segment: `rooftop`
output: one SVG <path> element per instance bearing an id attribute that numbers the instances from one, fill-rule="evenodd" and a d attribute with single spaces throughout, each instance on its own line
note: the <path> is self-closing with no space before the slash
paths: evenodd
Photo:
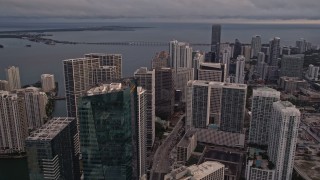
<path id="1" fill-rule="evenodd" d="M 107 93 L 120 91 L 124 89 L 124 88 L 121 83 L 111 83 L 109 84 L 102 84 L 99 86 L 93 88 L 88 91 L 87 90 L 87 95 L 90 96 L 102 94 L 106 94 Z"/>
<path id="2" fill-rule="evenodd" d="M 194 130 L 189 130 L 180 141 L 177 146 L 180 147 L 186 147 L 191 143 L 191 139 L 189 138 L 192 138 L 196 133 L 196 131 Z"/>
<path id="3" fill-rule="evenodd" d="M 26 140 L 40 140 L 49 141 L 51 140 L 65 128 L 68 124 L 74 120 L 75 120 L 74 118 L 62 117 L 58 117 L 50 120 L 45 124 L 37 130 L 32 133 Z"/>

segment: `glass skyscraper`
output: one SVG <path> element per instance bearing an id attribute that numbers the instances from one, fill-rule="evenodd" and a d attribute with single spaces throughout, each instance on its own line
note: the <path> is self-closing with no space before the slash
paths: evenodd
<path id="1" fill-rule="evenodd" d="M 87 95 L 79 99 L 78 109 L 79 114 L 81 150 L 83 159 L 83 170 L 85 179 L 102 179 L 123 180 L 136 179 L 141 174 L 138 170 L 142 165 L 139 157 L 141 149 L 145 150 L 145 144 L 141 145 L 139 140 L 140 138 L 138 133 L 140 129 L 137 122 L 139 119 L 137 102 L 137 87 L 133 81 L 128 79 L 118 83 L 104 84 L 98 87 L 93 88 L 87 92 Z"/>

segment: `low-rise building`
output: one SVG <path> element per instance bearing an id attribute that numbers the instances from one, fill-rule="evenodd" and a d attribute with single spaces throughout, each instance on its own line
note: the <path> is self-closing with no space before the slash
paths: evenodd
<path id="1" fill-rule="evenodd" d="M 246 180 L 275 180 L 275 171 L 273 166 L 267 159 L 266 152 L 258 149 L 252 148 L 250 148 L 249 151 L 249 155 L 248 160 L 246 166 L 246 172 L 245 177 L 246 175 Z"/>
<path id="2" fill-rule="evenodd" d="M 179 168 L 174 170 L 168 174 L 164 176 L 164 180 L 202 180 L 206 179 L 215 180 L 224 180 L 224 170 L 225 166 L 222 164 L 218 162 L 212 161 L 207 161 L 199 165 L 193 165 L 189 167 L 187 167 L 183 166 Z"/>
<path id="3" fill-rule="evenodd" d="M 184 162 L 186 162 L 190 157 L 192 152 L 193 152 L 197 145 L 197 141 L 196 132 L 195 130 L 189 130 L 180 141 L 177 146 L 177 161 Z"/>
<path id="4" fill-rule="evenodd" d="M 279 83 L 279 87 L 285 91 L 288 92 L 292 93 L 299 90 L 299 88 L 303 88 L 307 86 L 308 85 L 307 81 L 304 80 L 300 78 L 296 77 L 290 77 L 284 76 L 280 78 Z"/>

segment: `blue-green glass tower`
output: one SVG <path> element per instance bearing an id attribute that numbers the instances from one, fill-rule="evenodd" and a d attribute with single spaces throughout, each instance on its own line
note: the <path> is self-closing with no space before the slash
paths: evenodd
<path id="1" fill-rule="evenodd" d="M 99 179 L 126 180 L 135 179 L 139 176 L 138 171 L 138 139 L 137 134 L 138 130 L 136 120 L 136 109 L 137 89 L 135 83 L 130 80 L 127 80 L 120 83 L 105 84 L 88 91 L 87 95 L 81 98 L 78 105 L 78 115 L 80 126 L 80 141 L 83 163 L 84 179 Z"/>

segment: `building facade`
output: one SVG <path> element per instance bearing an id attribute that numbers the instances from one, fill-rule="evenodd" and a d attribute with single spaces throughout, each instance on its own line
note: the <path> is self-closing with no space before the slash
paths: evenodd
<path id="1" fill-rule="evenodd" d="M 113 54 L 95 53 L 91 53 L 89 54 L 85 54 L 85 58 L 94 59 L 99 59 L 99 65 L 102 66 L 114 66 L 114 69 L 115 73 L 113 78 L 111 79 L 118 79 L 122 78 L 122 55 L 120 54 Z"/>
<path id="2" fill-rule="evenodd" d="M 25 145 L 24 141 L 27 136 L 28 138 L 28 125 L 25 112 L 25 107 L 23 102 L 22 104 L 17 94 L 13 94 L 7 91 L 0 91 L 0 154 L 23 152 L 25 151 Z"/>
<path id="3" fill-rule="evenodd" d="M 134 74 L 134 77 L 137 81 L 137 85 L 142 87 L 146 92 L 145 93 L 147 97 L 147 106 L 146 111 L 147 117 L 146 115 L 147 120 L 146 125 L 147 129 L 146 130 L 147 135 L 146 136 L 147 138 L 146 145 L 148 149 L 151 149 L 153 145 L 155 138 L 155 117 L 156 119 L 155 112 L 155 70 L 149 70 L 145 67 L 140 67 L 142 68 L 137 69 Z"/>
<path id="4" fill-rule="evenodd" d="M 179 42 L 176 40 L 172 41 L 170 41 L 169 52 L 169 67 L 176 69 L 179 68 L 192 68 L 192 47 L 190 47 L 188 43 L 183 42 Z"/>
<path id="5" fill-rule="evenodd" d="M 249 143 L 260 145 L 268 145 L 268 135 L 269 131 L 270 123 L 272 108 L 273 103 L 280 100 L 280 92 L 270 88 L 259 88 L 253 90 L 252 103 L 252 108 L 251 112 L 252 112 L 250 124 L 249 134 L 249 138 L 248 139 Z"/>
<path id="6" fill-rule="evenodd" d="M 63 61 L 64 77 L 65 84 L 66 100 L 67 107 L 68 117 L 76 117 L 77 115 L 77 101 L 80 96 L 86 93 L 87 89 L 89 89 L 94 83 L 94 78 L 93 69 L 95 69 L 99 68 L 100 64 L 100 62 L 98 58 L 93 59 L 89 58 L 80 58 L 76 59 L 71 59 L 65 60 Z"/>
<path id="7" fill-rule="evenodd" d="M 28 163 L 29 175 L 30 179 L 49 179 L 56 180 L 65 179 L 76 180 L 80 179 L 79 151 L 79 142 L 77 139 L 77 124 L 75 118 L 66 118 L 61 117 L 57 118 L 50 120 L 40 128 L 32 133 L 25 141 Z"/>
<path id="8" fill-rule="evenodd" d="M 9 91 L 9 85 L 8 81 L 4 80 L 0 80 L 0 90 L 5 91 Z"/>
<path id="9" fill-rule="evenodd" d="M 296 77 L 302 78 L 304 59 L 304 55 L 302 54 L 298 54 L 300 55 L 286 55 L 282 57 L 281 62 L 281 76 Z"/>
<path id="10" fill-rule="evenodd" d="M 300 112 L 294 105 L 287 101 L 278 101 L 273 103 L 273 107 L 269 133 L 268 144 L 268 150 L 269 160 L 273 162 L 275 166 L 276 171 L 275 175 L 275 179 L 280 180 L 292 180 L 292 174 L 293 170 L 297 139 L 298 134 L 298 130 L 300 122 L 300 116 L 301 116 Z"/>
<path id="11" fill-rule="evenodd" d="M 215 24 L 213 25 L 212 26 L 211 43 L 211 52 L 214 52 L 215 53 L 215 57 L 216 63 L 219 59 L 220 50 L 221 36 L 221 25 L 219 24 Z"/>
<path id="12" fill-rule="evenodd" d="M 145 91 L 140 88 L 137 94 L 137 88 L 132 79 L 124 79 L 119 83 L 103 84 L 88 91 L 86 96 L 82 97 L 79 102 L 79 112 L 81 151 L 83 159 L 83 170 L 85 179 L 115 179 L 120 180 L 133 179 L 137 179 L 142 176 L 141 171 L 144 171 L 145 164 L 143 164 L 145 158 L 139 157 L 145 154 L 145 147 L 143 135 L 144 135 L 146 113 L 146 98 Z"/>
<path id="13" fill-rule="evenodd" d="M 243 56 L 238 56 L 237 59 L 236 64 L 236 68 L 235 83 L 244 84 L 245 76 L 245 57 Z"/>
<path id="14" fill-rule="evenodd" d="M 47 92 L 49 92 L 55 89 L 55 82 L 54 75 L 52 74 L 42 74 L 41 77 L 41 83 L 42 91 Z"/>
<path id="15" fill-rule="evenodd" d="M 244 118 L 245 112 L 246 98 L 247 86 L 243 84 L 235 84 L 218 82 L 214 82 L 195 80 L 197 81 L 188 81 L 188 90 L 186 112 L 186 130 L 192 127 L 197 128 L 206 128 L 210 124 L 214 124 L 220 128 L 220 130 L 231 132 L 241 132 L 243 127 Z"/>
<path id="16" fill-rule="evenodd" d="M 270 40 L 269 44 L 270 48 L 269 62 L 268 60 L 268 62 L 270 66 L 278 66 L 278 60 L 280 56 L 280 38 L 278 37 L 273 38 L 275 39 Z"/>
<path id="17" fill-rule="evenodd" d="M 256 57 L 258 57 L 258 53 L 261 52 L 261 36 L 259 35 L 254 36 L 252 37 L 251 46 L 251 58 Z"/>
<path id="18" fill-rule="evenodd" d="M 227 73 L 226 65 L 225 64 L 217 63 L 200 63 L 198 71 L 198 79 L 196 80 L 213 81 L 220 82 L 224 82 L 226 81 Z"/>
<path id="19" fill-rule="evenodd" d="M 162 68 L 160 69 L 156 69 L 155 72 L 155 100 L 156 116 L 165 119 L 172 115 L 174 111 L 175 101 L 175 70 L 170 68 Z"/>
<path id="20" fill-rule="evenodd" d="M 7 80 L 9 84 L 9 90 L 11 91 L 15 89 L 19 89 L 21 88 L 20 75 L 19 71 L 19 67 L 18 67 L 13 66 L 9 67 L 5 69 L 6 75 Z"/>
<path id="21" fill-rule="evenodd" d="M 48 102 L 48 98 L 46 94 L 39 89 L 34 87 L 27 87 L 29 88 L 16 90 L 17 95 L 24 99 L 26 113 L 27 117 L 28 125 L 29 130 L 34 130 L 42 126 L 47 118 L 46 110 L 46 106 Z"/>

